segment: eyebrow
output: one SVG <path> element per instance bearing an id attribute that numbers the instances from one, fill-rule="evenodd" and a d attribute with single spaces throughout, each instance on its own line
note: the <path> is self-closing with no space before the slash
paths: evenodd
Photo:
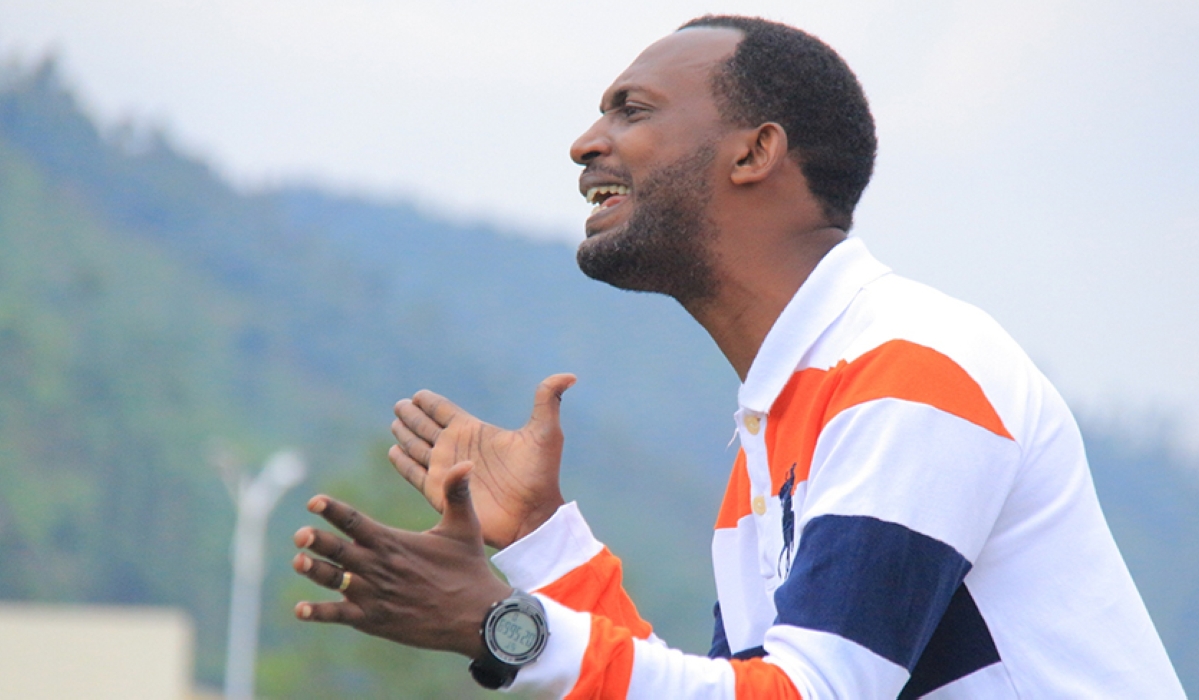
<path id="1" fill-rule="evenodd" d="M 651 102 L 660 104 L 666 101 L 666 97 L 654 89 L 638 84 L 630 84 L 615 90 L 610 96 L 601 101 L 599 113 L 603 114 L 608 110 L 623 107 L 632 95 L 643 95 Z"/>
<path id="2" fill-rule="evenodd" d="M 601 101 L 599 108 L 601 115 L 610 109 L 618 109 L 626 104 L 630 92 L 639 88 L 633 87 L 626 87 L 615 91 L 607 101 L 607 108 L 605 105 L 605 101 Z"/>

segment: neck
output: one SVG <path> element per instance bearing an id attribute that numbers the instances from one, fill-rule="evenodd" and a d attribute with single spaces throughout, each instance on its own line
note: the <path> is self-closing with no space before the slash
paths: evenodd
<path id="1" fill-rule="evenodd" d="M 705 328 L 743 382 L 767 334 L 783 310 L 823 257 L 836 245 L 846 239 L 846 233 L 839 228 L 825 227 L 772 240 L 764 236 L 721 237 L 735 239 L 733 245 L 714 251 L 719 283 L 712 296 L 684 304 L 684 308 Z"/>

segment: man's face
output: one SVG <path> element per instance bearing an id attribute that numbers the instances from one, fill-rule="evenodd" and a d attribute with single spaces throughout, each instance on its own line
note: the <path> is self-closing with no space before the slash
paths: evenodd
<path id="1" fill-rule="evenodd" d="M 706 214 L 711 195 L 711 176 L 719 138 L 726 130 L 708 85 L 713 68 L 731 55 L 742 35 L 734 29 L 695 28 L 677 32 L 649 47 L 606 91 L 601 102 L 602 117 L 571 147 L 572 159 L 586 167 L 580 178 L 580 191 L 596 206 L 586 223 L 586 238 L 578 249 L 578 264 L 587 275 L 621 288 L 669 294 L 684 303 L 710 296 L 714 289 L 709 242 L 715 231 Z"/>

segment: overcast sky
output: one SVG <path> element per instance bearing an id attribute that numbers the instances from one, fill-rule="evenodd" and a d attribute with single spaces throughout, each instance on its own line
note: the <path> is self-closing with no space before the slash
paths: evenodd
<path id="1" fill-rule="evenodd" d="M 856 232 L 894 269 L 979 305 L 998 318 L 1084 414 L 1140 416 L 1153 411 L 1176 418 L 1183 439 L 1199 449 L 1199 38 L 1199 3 L 1194 0 L 1061 0 L 980 2 L 857 0 L 713 3 L 546 0 L 441 0 L 437 3 L 400 0 L 0 0 L 0 54 L 28 62 L 54 49 L 69 81 L 106 125 L 126 120 L 163 126 L 186 151 L 203 157 L 243 188 L 302 181 L 383 197 L 413 199 L 446 216 L 487 221 L 530 235 L 576 241 L 588 208 L 579 195 L 567 146 L 596 117 L 600 92 L 646 45 L 692 17 L 710 11 L 757 14 L 795 24 L 822 37 L 844 55 L 863 83 L 879 125 L 880 153 L 876 175 L 858 210 Z"/>

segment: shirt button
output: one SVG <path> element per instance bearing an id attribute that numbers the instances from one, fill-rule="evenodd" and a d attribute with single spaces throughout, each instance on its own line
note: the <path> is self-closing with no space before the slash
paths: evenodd
<path id="1" fill-rule="evenodd" d="M 759 516 L 766 514 L 767 506 L 765 496 L 760 495 L 753 498 L 752 503 L 752 508 L 754 513 Z"/>
<path id="2" fill-rule="evenodd" d="M 757 415 L 751 414 L 744 417 L 744 423 L 746 428 L 750 434 L 756 436 L 760 430 L 760 419 Z"/>

